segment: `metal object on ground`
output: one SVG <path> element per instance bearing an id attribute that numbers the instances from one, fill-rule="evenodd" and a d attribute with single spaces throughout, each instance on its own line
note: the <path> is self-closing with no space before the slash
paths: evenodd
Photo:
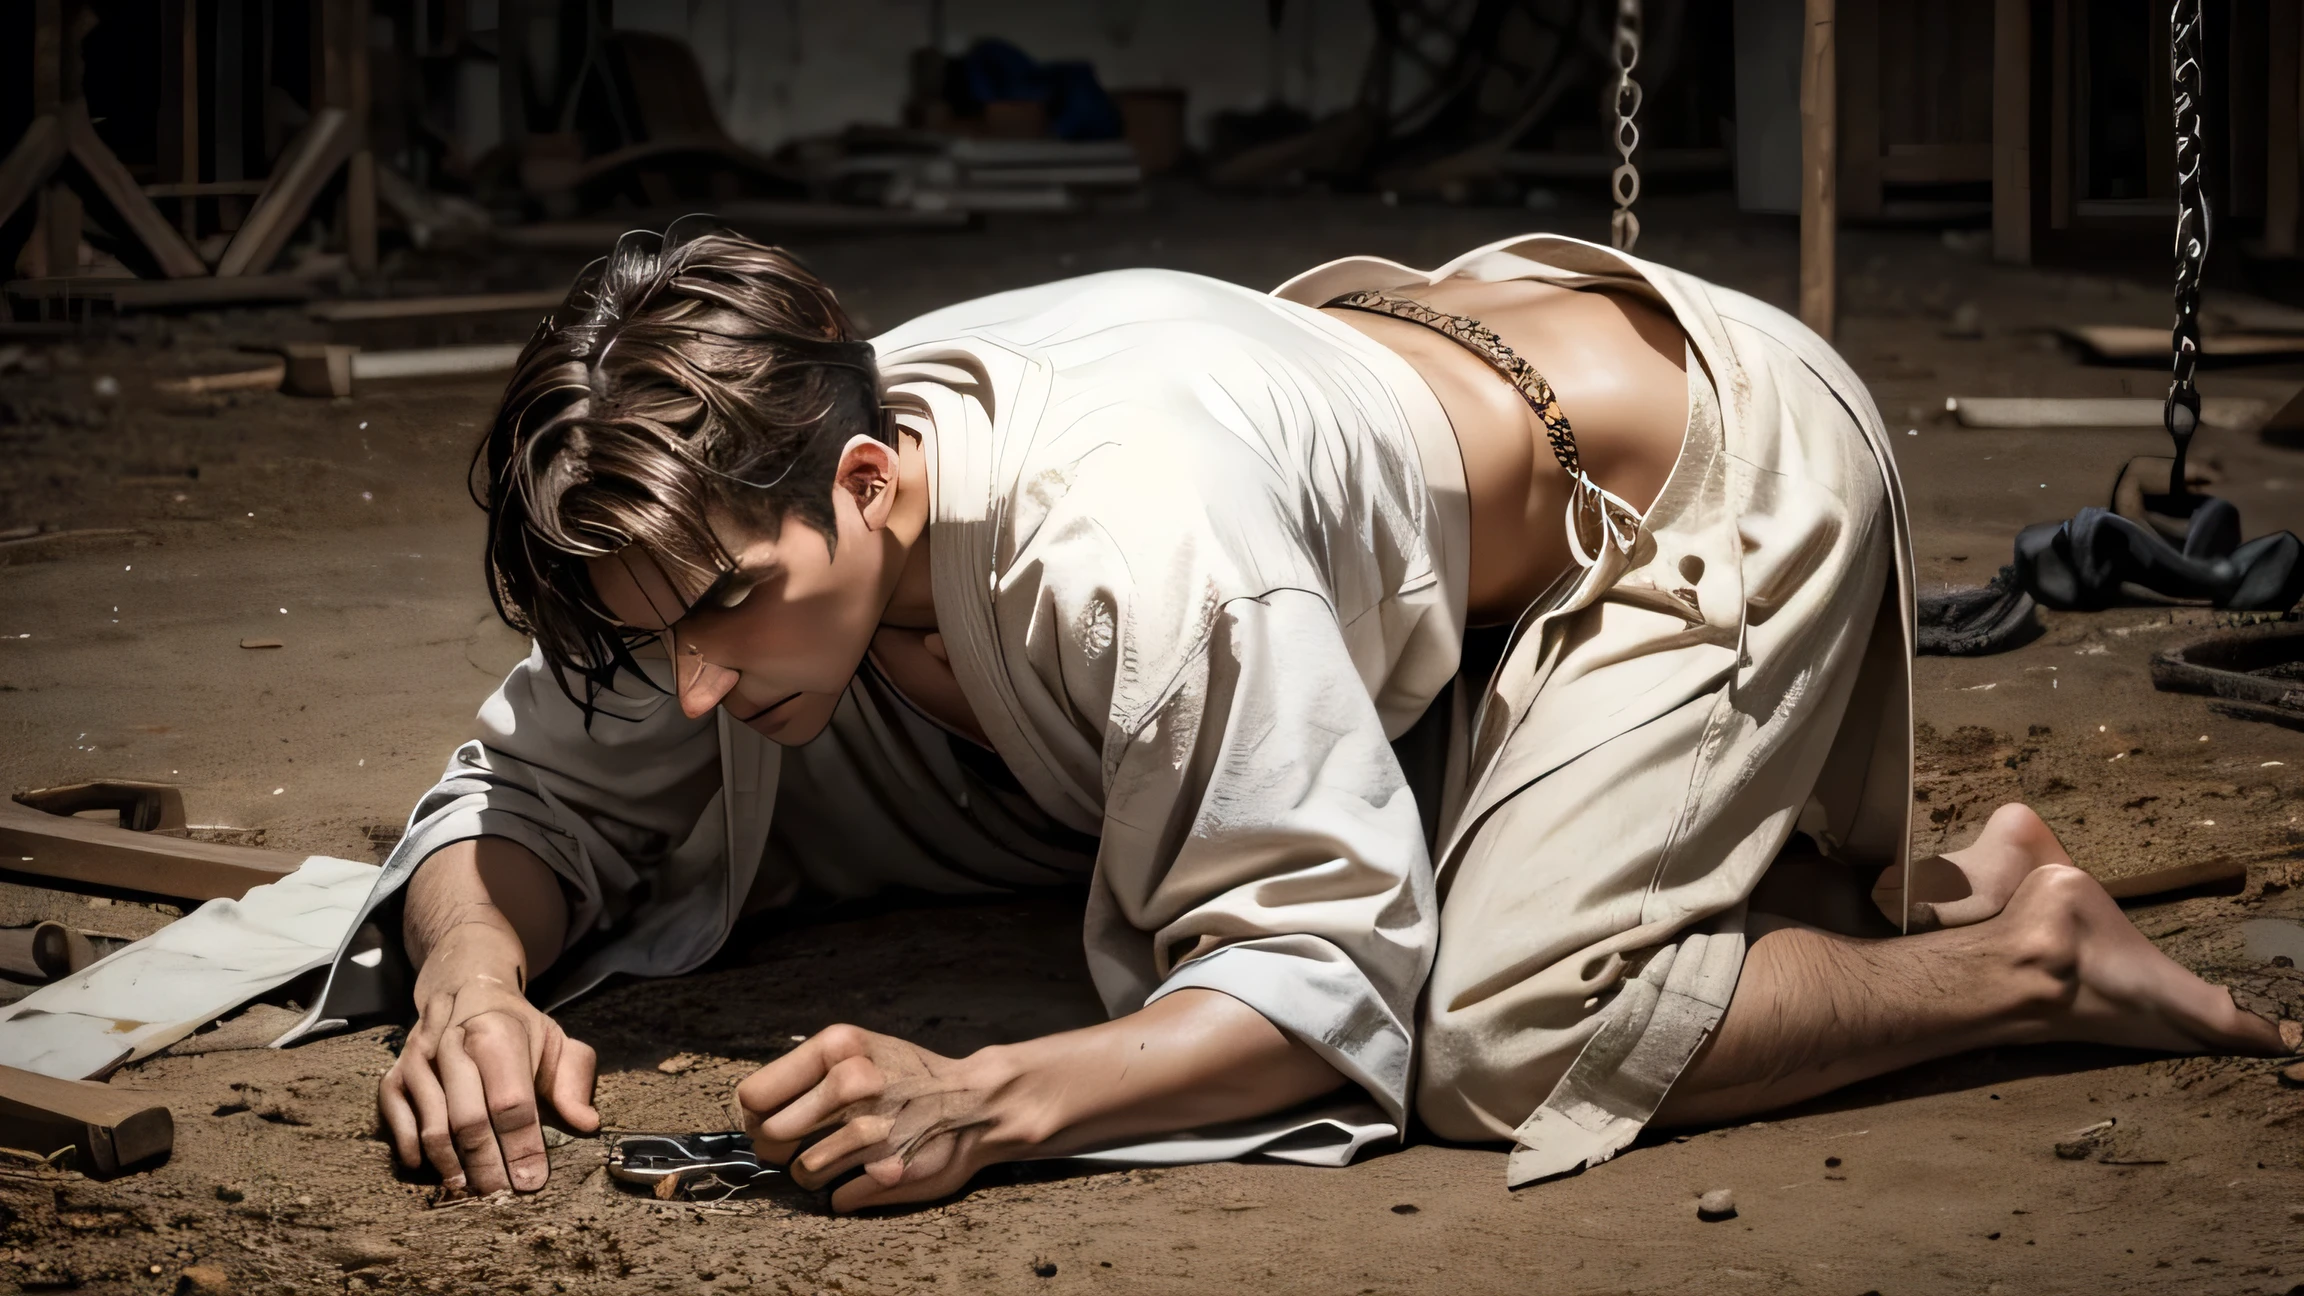
<path id="1" fill-rule="evenodd" d="M 668 1200 L 699 1195 L 723 1195 L 787 1179 L 784 1170 L 762 1163 L 752 1150 L 749 1136 L 732 1131 L 676 1134 L 629 1134 L 619 1137 L 610 1148 L 606 1170 L 617 1181 L 651 1189 L 657 1197 Z"/>
<path id="2" fill-rule="evenodd" d="M 2150 665 L 2153 682 L 2161 690 L 2207 694 L 2217 699 L 2210 707 L 2222 714 L 2304 730 L 2304 623 L 2284 622 L 2221 633 L 2155 654 Z"/>

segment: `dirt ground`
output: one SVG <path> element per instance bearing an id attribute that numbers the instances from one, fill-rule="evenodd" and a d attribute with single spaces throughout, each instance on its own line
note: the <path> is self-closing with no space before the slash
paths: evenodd
<path id="1" fill-rule="evenodd" d="M 561 1145 L 544 1192 L 435 1207 L 425 1178 L 395 1173 L 375 1130 L 373 1092 L 395 1037 L 381 1026 L 286 1051 L 180 1051 L 122 1071 L 112 1084 L 165 1096 L 178 1125 L 170 1161 L 112 1182 L 0 1162 L 0 1280 L 29 1290 L 1035 1292 L 1225 1289 L 1318 1292 L 2287 1293 L 2304 1290 L 2304 1098 L 2265 1063 L 2056 1048 L 1976 1054 L 1891 1077 L 1752 1125 L 1646 1138 L 1615 1163 L 1508 1193 L 1501 1151 L 1414 1141 L 1343 1171 L 1237 1164 L 1119 1173 L 996 1172 L 953 1203 L 886 1217 L 833 1220 L 776 1197 L 698 1207 L 613 1190 L 596 1139 Z M 15 790 L 107 775 L 182 783 L 195 823 L 271 847 L 377 859 L 520 645 L 491 619 L 479 576 L 480 519 L 463 482 L 494 382 L 399 383 L 330 403 L 269 394 L 189 401 L 155 395 L 151 378 L 242 364 L 237 345 L 319 330 L 292 311 L 145 320 L 31 351 L 32 368 L 0 376 L 0 526 L 127 531 L 0 544 L 0 781 Z M 2304 972 L 2248 962 L 2234 929 L 2247 916 L 2304 918 L 2304 736 L 2213 714 L 2200 698 L 2151 691 L 2149 655 L 2227 617 L 2189 609 L 2046 615 L 2047 634 L 2006 656 L 1918 664 L 1920 846 L 1958 845 L 2005 799 L 2037 804 L 2084 865 L 2106 878 L 2218 855 L 2248 864 L 2248 891 L 2136 908 L 2132 916 L 2172 954 L 2257 1005 L 2304 1016 Z M 1845 235 L 1842 344 L 1894 430 L 1926 583 L 1979 583 L 2005 560 L 2016 528 L 2105 502 L 2116 467 L 2163 444 L 2157 431 L 2011 434 L 1959 430 L 1942 412 L 1946 395 L 2159 395 L 2163 370 L 2084 367 L 2048 331 L 2062 323 L 2166 324 L 2165 280 L 1993 267 L 1973 235 L 1857 230 Z M 601 1052 L 600 1108 L 612 1129 L 723 1128 L 732 1082 L 809 1031 L 847 1020 L 956 1052 L 1093 1018 L 1072 898 L 1046 895 L 1008 903 L 846 913 L 749 929 L 703 973 L 600 993 L 563 1019 Z M 810 241 L 801 249 L 873 327 L 983 292 L 1120 265 L 1168 265 L 1264 286 L 1331 255 L 1372 251 L 1421 265 L 1530 226 L 1601 238 L 1601 212 L 1387 206 L 1369 199 L 1221 200 L 1178 191 L 1099 221 L 1002 221 L 977 232 Z M 1642 253 L 1784 304 L 1792 297 L 1793 233 L 1705 197 L 1651 201 Z M 2304 455 L 2211 428 L 2196 449 L 2256 533 L 2304 526 Z M 132 937 L 167 921 L 143 896 L 70 896 L 0 874 L 0 923 L 50 916 Z M 566 280 L 569 263 L 435 260 L 402 267 L 400 292 L 533 287 Z M 2304 366 L 2207 372 L 2209 395 L 2285 398 Z M 377 346 L 523 336 L 522 320 L 346 338 Z M 1735 1192 L 1735 1220 L 1699 1222 L 1695 1197 L 1720 1186 Z M 2054 1145 L 2109 1118 L 2113 1133 L 2071 1160 Z"/>

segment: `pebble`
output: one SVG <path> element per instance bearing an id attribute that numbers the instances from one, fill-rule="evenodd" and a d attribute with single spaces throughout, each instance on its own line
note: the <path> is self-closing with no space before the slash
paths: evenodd
<path id="1" fill-rule="evenodd" d="M 1707 1221 L 1719 1221 L 1736 1218 L 1737 1212 L 1731 1191 L 1723 1188 L 1706 1191 L 1698 1201 L 1697 1212 L 1699 1219 Z"/>
<path id="2" fill-rule="evenodd" d="M 695 1067 L 702 1059 L 690 1053 L 678 1053 L 659 1062 L 656 1068 L 659 1072 L 667 1074 L 681 1074 Z"/>
<path id="3" fill-rule="evenodd" d="M 2279 1073 L 2280 1081 L 2287 1086 L 2304 1087 L 2304 1062 L 2298 1062 L 2283 1068 Z"/>
<path id="4" fill-rule="evenodd" d="M 219 1267 L 208 1265 L 197 1265 L 188 1267 L 181 1272 L 181 1289 L 196 1296 L 224 1296 L 232 1290 L 227 1274 Z"/>

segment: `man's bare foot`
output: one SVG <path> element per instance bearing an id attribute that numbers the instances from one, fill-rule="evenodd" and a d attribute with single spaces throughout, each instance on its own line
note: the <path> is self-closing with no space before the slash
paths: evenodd
<path id="1" fill-rule="evenodd" d="M 2047 864 L 2072 864 L 2070 857 L 2047 824 L 2029 806 L 2010 802 L 1994 812 L 1973 845 L 1913 865 L 1912 931 L 1958 927 L 1984 921 L 2000 913 L 2031 872 Z"/>
<path id="2" fill-rule="evenodd" d="M 2038 1013 L 2051 1037 L 2169 1051 L 2279 1056 L 2291 1050 L 2282 1025 L 2238 1008 L 2226 989 L 2207 983 L 2167 957 L 2133 925 L 2102 885 L 2082 870 L 2066 864 L 2043 864 L 2026 872 L 1996 922 L 1997 948 L 2036 982 Z"/>

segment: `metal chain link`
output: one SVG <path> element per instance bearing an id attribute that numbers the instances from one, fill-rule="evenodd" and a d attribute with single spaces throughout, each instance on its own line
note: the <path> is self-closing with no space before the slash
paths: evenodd
<path id="1" fill-rule="evenodd" d="M 1640 0 L 1619 0 L 1613 43 L 1617 69 L 1614 100 L 1616 121 L 1614 139 L 1622 162 L 1611 173 L 1611 187 L 1617 207 L 1611 218 L 1611 243 L 1617 250 L 1631 252 L 1640 234 L 1640 224 L 1632 209 L 1640 191 L 1640 175 L 1632 160 L 1640 135 L 1634 120 L 1642 100 L 1641 88 L 1631 75 L 1640 55 L 1642 22 Z"/>
<path id="2" fill-rule="evenodd" d="M 2174 295 L 2175 318 L 2172 333 L 2172 379 L 2164 410 L 2164 424 L 2176 447 L 2168 493 L 2180 500 L 2186 496 L 2185 463 L 2189 443 L 2199 423 L 2201 400 L 2194 381 L 2200 346 L 2199 306 L 2202 276 L 2211 236 L 2211 213 L 2203 188 L 2202 107 L 2206 101 L 2201 56 L 2202 0 L 2173 0 L 2171 11 L 2171 72 L 2177 180 Z"/>

